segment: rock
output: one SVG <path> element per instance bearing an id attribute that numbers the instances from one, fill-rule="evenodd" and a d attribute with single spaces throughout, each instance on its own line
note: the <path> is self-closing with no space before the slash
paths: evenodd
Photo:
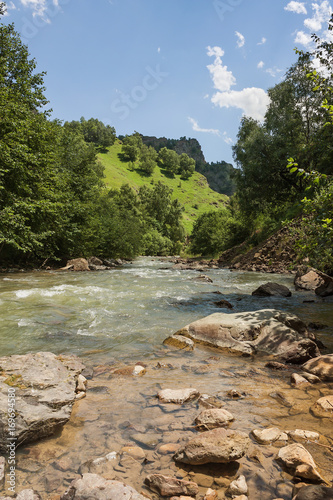
<path id="1" fill-rule="evenodd" d="M 212 346 L 226 351 L 249 355 L 260 353 L 270 354 L 289 363 L 302 363 L 308 359 L 319 355 L 319 349 L 314 341 L 315 335 L 308 332 L 305 324 L 297 316 L 287 313 L 272 309 L 267 309 L 258 311 L 238 313 L 215 313 L 192 323 L 175 333 L 191 338 L 194 342 Z"/>
<path id="2" fill-rule="evenodd" d="M 286 431 L 286 434 L 291 438 L 297 440 L 295 439 L 313 440 L 317 440 L 320 438 L 320 434 L 316 432 L 298 429 L 291 431 Z"/>
<path id="3" fill-rule="evenodd" d="M 235 461 L 243 457 L 249 445 L 250 441 L 248 437 L 244 432 L 231 430 L 226 430 L 222 428 L 218 428 L 204 432 L 193 438 L 185 444 L 181 446 L 174 456 L 175 461 L 193 465 L 199 465 L 209 463 L 227 463 Z"/>
<path id="4" fill-rule="evenodd" d="M 234 420 L 234 416 L 231 413 L 224 409 L 212 408 L 214 409 L 207 409 L 202 412 L 196 417 L 195 422 L 198 429 L 207 430 L 228 425 L 232 421 Z"/>
<path id="5" fill-rule="evenodd" d="M 325 297 L 333 295 L 333 278 L 324 273 L 318 271 L 318 273 L 323 280 L 324 282 L 315 289 L 315 294 L 321 297 Z"/>
<path id="6" fill-rule="evenodd" d="M 137 460 L 143 460 L 146 458 L 146 454 L 144 450 L 141 448 L 137 446 L 126 446 L 121 449 L 121 451 L 122 453 L 128 455 Z"/>
<path id="7" fill-rule="evenodd" d="M 90 271 L 89 265 L 87 260 L 83 258 L 76 258 L 78 259 L 73 259 L 68 261 L 66 265 L 67 268 L 70 268 L 74 271 Z"/>
<path id="8" fill-rule="evenodd" d="M 0 487 L 1 487 L 5 477 L 5 467 L 6 461 L 5 457 L 0 457 Z"/>
<path id="9" fill-rule="evenodd" d="M 296 476 L 306 479 L 317 481 L 321 481 L 325 482 L 318 471 L 315 463 L 310 453 L 306 450 L 302 444 L 294 443 L 296 444 L 289 445 L 280 449 L 278 455 L 278 461 L 279 461 Z"/>
<path id="10" fill-rule="evenodd" d="M 139 365 L 135 365 L 134 369 L 133 367 L 132 375 L 135 376 L 141 376 L 145 374 L 146 374 L 146 370 L 143 366 Z"/>
<path id="11" fill-rule="evenodd" d="M 248 487 L 244 475 L 240 475 L 237 480 L 232 481 L 227 491 L 228 495 L 232 496 L 233 497 L 236 495 L 246 495 L 248 491 Z"/>
<path id="12" fill-rule="evenodd" d="M 321 379 L 317 376 L 310 373 L 304 372 L 302 372 L 299 374 L 309 382 L 312 384 L 320 383 L 321 381 Z"/>
<path id="13" fill-rule="evenodd" d="M 194 342 L 190 339 L 182 335 L 178 335 L 174 334 L 164 340 L 163 344 L 168 345 L 175 347 L 179 349 L 192 350 L 194 349 Z"/>
<path id="14" fill-rule="evenodd" d="M 314 290 L 324 283 L 323 278 L 315 271 L 317 270 L 310 268 L 309 270 L 307 267 L 301 266 L 297 271 L 295 276 L 294 283 L 296 290 Z"/>
<path id="15" fill-rule="evenodd" d="M 206 492 L 203 500 L 218 500 L 218 496 L 217 491 L 210 488 L 206 491 Z"/>
<path id="16" fill-rule="evenodd" d="M 77 383 L 76 392 L 86 392 L 87 380 L 81 373 L 78 377 Z"/>
<path id="17" fill-rule="evenodd" d="M 278 362 L 274 361 L 270 361 L 265 364 L 265 368 L 266 367 L 270 369 L 279 370 L 286 370 L 287 368 L 285 364 Z"/>
<path id="18" fill-rule="evenodd" d="M 317 376 L 322 380 L 333 381 L 333 354 L 328 354 L 326 355 L 319 356 L 305 362 L 302 366 L 303 370 Z"/>
<path id="19" fill-rule="evenodd" d="M 321 398 L 317 400 L 317 402 L 311 407 L 311 411 L 316 417 L 325 418 L 333 418 L 333 395 L 329 395 Z"/>
<path id="20" fill-rule="evenodd" d="M 180 444 L 178 443 L 168 443 L 162 445 L 158 448 L 158 452 L 163 455 L 165 455 L 176 452 L 180 446 Z"/>
<path id="21" fill-rule="evenodd" d="M 35 491 L 31 489 L 25 489 L 18 493 L 17 497 L 16 495 L 16 500 L 42 500 L 42 497 Z M 14 497 L 10 497 L 8 498 L 12 498 Z"/>
<path id="22" fill-rule="evenodd" d="M 199 397 L 198 401 L 199 405 L 204 407 L 207 408 L 221 408 L 223 405 L 223 403 L 217 398 L 213 396 L 211 396 L 207 394 L 203 394 Z"/>
<path id="23" fill-rule="evenodd" d="M 60 356 L 47 352 L 5 357 L 0 358 L 0 449 L 7 450 L 8 439 L 8 390 L 15 390 L 15 401 L 16 421 L 15 436 L 17 440 L 16 444 L 26 443 L 40 439 L 52 434 L 69 420 L 76 394 L 77 379 L 84 366 L 76 356 Z"/>
<path id="24" fill-rule="evenodd" d="M 144 482 L 152 491 L 156 492 L 162 496 L 183 495 L 187 495 L 196 496 L 199 490 L 197 484 L 193 482 L 179 479 L 173 477 L 165 476 L 161 474 L 151 474 L 146 477 Z"/>
<path id="25" fill-rule="evenodd" d="M 226 300 L 221 300 L 217 302 L 214 302 L 215 305 L 221 308 L 233 309 L 233 305 L 229 302 Z"/>
<path id="26" fill-rule="evenodd" d="M 244 495 L 239 495 L 235 497 L 233 497 L 233 500 L 248 500 L 248 496 Z M 279 499 L 282 500 L 284 499 Z M 278 498 L 277 500 L 279 500 Z"/>
<path id="27" fill-rule="evenodd" d="M 152 449 L 156 447 L 160 441 L 162 437 L 160 434 L 154 433 L 137 433 L 130 435 L 133 440 L 146 447 Z"/>
<path id="28" fill-rule="evenodd" d="M 86 473 L 81 478 L 74 480 L 64 494 L 60 498 L 60 500 L 82 500 L 86 499 L 93 500 L 147 500 L 147 498 L 140 494 L 131 487 L 124 484 L 123 482 L 104 479 L 101 475 Z"/>
<path id="29" fill-rule="evenodd" d="M 292 294 L 288 287 L 285 286 L 277 283 L 271 282 L 266 283 L 260 286 L 253 292 L 252 291 L 252 296 L 261 296 L 259 297 L 275 296 L 290 297 Z"/>
<path id="30" fill-rule="evenodd" d="M 293 499 L 294 500 L 333 500 L 333 488 L 328 487 L 319 485 L 306 485 L 301 488 Z"/>
<path id="31" fill-rule="evenodd" d="M 203 281 L 209 283 L 213 283 L 213 280 L 206 275 L 201 275 L 195 278 L 194 279 L 194 280 L 199 281 Z"/>
<path id="32" fill-rule="evenodd" d="M 167 403 L 182 404 L 188 401 L 198 398 L 200 394 L 196 389 L 190 388 L 185 389 L 167 389 L 161 390 L 158 394 L 158 399 L 163 403 Z"/>
<path id="33" fill-rule="evenodd" d="M 263 444 L 271 444 L 272 442 L 279 441 L 286 441 L 288 440 L 288 436 L 286 433 L 275 427 L 265 429 L 261 430 L 253 430 L 251 433 L 258 443 Z"/>
<path id="34" fill-rule="evenodd" d="M 297 373 L 292 373 L 291 378 L 291 383 L 297 387 L 298 386 L 306 384 L 307 384 L 308 386 L 309 382 L 306 378 L 301 375 Z"/>

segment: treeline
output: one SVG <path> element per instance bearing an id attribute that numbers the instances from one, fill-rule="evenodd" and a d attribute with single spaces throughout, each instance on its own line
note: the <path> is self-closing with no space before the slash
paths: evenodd
<path id="1" fill-rule="evenodd" d="M 287 72 L 283 81 L 269 90 L 270 104 L 262 123 L 248 117 L 242 119 L 233 153 L 237 167 L 235 171 L 236 193 L 231 199 L 229 208 L 216 213 L 205 214 L 196 221 L 192 236 L 192 252 L 217 255 L 237 242 L 250 238 L 249 244 L 255 245 L 284 224 L 296 218 L 298 222 L 298 257 L 308 257 L 312 265 L 333 274 L 333 125 L 333 73 L 333 42 L 323 41 L 313 34 L 315 49 L 310 53 L 297 52 L 298 60 Z M 333 15 L 329 24 L 329 31 L 333 31 Z"/>
<path id="2" fill-rule="evenodd" d="M 119 190 L 107 190 L 103 181 L 103 168 L 97 160 L 97 152 L 103 150 L 114 143 L 116 136 L 115 129 L 95 119 L 67 122 L 63 124 L 59 121 L 50 119 L 50 112 L 44 110 L 48 103 L 44 93 L 43 78 L 45 73 L 36 73 L 36 61 L 30 58 L 27 47 L 23 45 L 13 25 L 0 25 L 0 260 L 1 264 L 27 262 L 40 263 L 48 259 L 62 259 L 74 256 L 132 257 L 141 254 L 167 254 L 179 252 L 185 237 L 182 221 L 182 208 L 177 200 L 171 200 L 171 190 L 161 183 L 149 187 L 142 187 L 137 194 L 126 185 Z M 150 164 L 150 149 L 140 148 L 140 160 L 143 167 Z M 4 12 L 4 4 L 0 3 L 0 14 Z"/>

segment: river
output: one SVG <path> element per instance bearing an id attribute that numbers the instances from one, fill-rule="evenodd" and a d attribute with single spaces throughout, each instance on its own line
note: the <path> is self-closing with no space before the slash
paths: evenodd
<path id="1" fill-rule="evenodd" d="M 333 432 L 327 428 L 327 422 L 315 418 L 308 411 L 312 403 L 328 390 L 324 383 L 322 389 L 312 385 L 302 391 L 289 385 L 290 372 L 282 373 L 270 372 L 262 362 L 227 356 L 210 349 L 198 348 L 191 352 L 169 350 L 161 344 L 167 336 L 194 320 L 215 312 L 228 312 L 214 304 L 224 298 L 234 306 L 234 312 L 273 308 L 294 312 L 306 322 L 321 323 L 326 327 L 318 331 L 318 336 L 327 347 L 329 352 L 333 352 L 333 302 L 316 298 L 312 292 L 294 292 L 291 298 L 254 298 L 250 293 L 262 283 L 274 281 L 293 289 L 293 275 L 276 275 L 216 269 L 202 271 L 176 270 L 167 259 L 141 258 L 121 267 L 106 271 L 84 273 L 48 272 L 10 273 L 0 275 L 0 356 L 42 351 L 77 354 L 88 367 L 126 365 L 137 362 L 147 363 L 147 374 L 140 378 L 114 377 L 102 370 L 88 382 L 87 398 L 75 404 L 71 420 L 58 435 L 21 449 L 18 453 L 18 488 L 33 487 L 46 499 L 57 500 L 85 461 L 114 452 L 119 453 L 124 445 L 138 443 L 137 435 L 159 434 L 159 444 L 153 447 L 141 444 L 146 451 L 147 461 L 129 466 L 119 464 L 110 471 L 104 471 L 105 477 L 118 477 L 141 491 L 145 475 L 153 471 L 162 471 L 197 480 L 203 493 L 209 481 L 223 499 L 224 484 L 241 472 L 248 480 L 250 497 L 270 500 L 276 497 L 291 499 L 292 477 L 281 471 L 274 461 L 274 446 L 264 453 L 262 466 L 253 458 L 242 459 L 239 471 L 237 466 L 180 468 L 175 465 L 170 454 L 160 455 L 157 448 L 163 443 L 180 443 L 194 433 L 193 422 L 199 408 L 193 403 L 169 412 L 156 403 L 156 393 L 162 387 L 196 387 L 199 391 L 218 396 L 235 416 L 233 427 L 248 432 L 252 429 L 275 425 L 282 429 L 299 428 L 318 431 L 323 434 L 323 443 L 331 443 Z M 332 461 L 321 447 L 310 444 L 308 448 L 326 475 L 332 470 Z M 246 397 L 235 400 L 226 396 L 230 387 L 245 393 Z M 296 403 L 291 407 L 284 404 L 274 395 L 278 390 Z M 212 283 L 195 279 L 203 273 L 212 279 Z M 261 496 L 251 496 L 251 489 Z"/>

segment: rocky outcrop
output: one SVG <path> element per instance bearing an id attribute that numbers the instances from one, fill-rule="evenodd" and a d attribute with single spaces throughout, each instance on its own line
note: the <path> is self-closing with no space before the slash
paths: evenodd
<path id="1" fill-rule="evenodd" d="M 292 294 L 290 290 L 286 286 L 276 283 L 272 282 L 268 282 L 260 286 L 254 291 L 252 293 L 253 296 L 266 297 L 271 296 L 290 297 Z"/>
<path id="2" fill-rule="evenodd" d="M 185 495 L 196 496 L 199 491 L 198 485 L 194 482 L 183 480 L 178 479 L 173 477 L 166 476 L 161 474 L 151 474 L 145 478 L 145 484 L 153 491 L 159 493 L 161 496 L 170 497 L 173 495 Z"/>
<path id="3" fill-rule="evenodd" d="M 320 354 L 313 334 L 308 332 L 305 324 L 297 316 L 272 309 L 233 314 L 221 313 L 216 313 L 196 321 L 179 330 L 175 335 L 182 335 L 191 339 L 196 343 L 208 345 L 230 352 L 248 355 L 259 353 L 269 354 L 289 363 L 301 363 Z"/>
<path id="4" fill-rule="evenodd" d="M 86 473 L 82 475 L 82 477 L 73 481 L 70 485 L 66 492 L 62 495 L 60 500 L 82 500 L 86 499 L 93 500 L 147 500 L 147 498 L 137 492 L 136 490 L 120 481 L 108 480 L 97 474 Z"/>
<path id="5" fill-rule="evenodd" d="M 200 465 L 210 463 L 227 463 L 235 461 L 243 457 L 249 445 L 250 441 L 248 437 L 244 432 L 231 430 L 226 430 L 222 428 L 218 428 L 204 432 L 196 436 L 179 448 L 174 456 L 174 461 L 192 465 Z"/>
<path id="6" fill-rule="evenodd" d="M 78 377 L 84 366 L 79 359 L 74 356 L 60 356 L 47 352 L 33 354 L 9 356 L 0 358 L 0 449 L 6 450 L 10 428 L 8 426 L 8 401 L 12 399 L 15 412 L 15 431 L 16 445 L 40 439 L 52 434 L 69 420 L 73 404 L 78 396 L 77 391 Z M 80 379 L 81 387 L 85 385 L 82 378 Z M 7 396 L 15 394 L 15 398 L 11 399 Z"/>
<path id="7" fill-rule="evenodd" d="M 329 355 L 324 355 L 316 357 L 307 361 L 307 362 L 303 364 L 302 368 L 304 371 L 316 376 L 325 381 L 333 381 L 333 354 L 327 354 Z"/>

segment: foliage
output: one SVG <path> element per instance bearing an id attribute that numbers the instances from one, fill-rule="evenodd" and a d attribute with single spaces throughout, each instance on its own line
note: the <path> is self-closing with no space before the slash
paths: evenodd
<path id="1" fill-rule="evenodd" d="M 216 211 L 207 212 L 200 216 L 195 223 L 193 229 L 191 236 L 191 245 L 190 249 L 193 254 L 198 254 L 208 256 L 214 256 L 219 254 L 225 250 L 241 242 L 244 237 L 244 229 L 241 221 L 236 219 L 227 208 Z"/>
<path id="2" fill-rule="evenodd" d="M 87 120 L 83 117 L 81 117 L 80 121 L 65 122 L 64 126 L 66 129 L 70 129 L 74 131 L 83 135 L 84 140 L 89 143 L 93 143 L 98 149 L 104 150 L 108 147 L 114 144 L 116 137 L 116 133 L 114 127 L 107 125 L 97 119 L 91 118 Z"/>
<path id="3" fill-rule="evenodd" d="M 164 147 L 159 151 L 158 156 L 158 158 L 161 169 L 162 168 L 168 173 L 172 176 L 173 176 L 178 173 L 180 165 L 180 159 L 178 154 L 174 151 L 165 147 Z"/>
<path id="4" fill-rule="evenodd" d="M 181 179 L 186 180 L 190 178 L 193 174 L 195 170 L 195 160 L 189 157 L 186 153 L 182 153 L 180 156 L 179 161 L 179 167 L 178 172 L 180 175 Z"/>
<path id="5" fill-rule="evenodd" d="M 219 162 L 202 163 L 196 167 L 196 170 L 201 173 L 206 177 L 210 187 L 219 193 L 231 196 L 235 193 L 236 188 L 234 179 L 236 171 L 231 164 L 224 161 Z"/>
<path id="6" fill-rule="evenodd" d="M 122 154 L 125 161 L 135 162 L 139 157 L 142 146 L 142 142 L 141 135 L 136 131 L 133 135 L 127 135 L 123 138 L 122 145 Z"/>
<path id="7" fill-rule="evenodd" d="M 153 148 L 149 146 L 149 147 L 143 144 L 140 151 L 139 167 L 142 171 L 148 175 L 152 174 L 157 164 L 157 154 L 154 148 Z"/>

